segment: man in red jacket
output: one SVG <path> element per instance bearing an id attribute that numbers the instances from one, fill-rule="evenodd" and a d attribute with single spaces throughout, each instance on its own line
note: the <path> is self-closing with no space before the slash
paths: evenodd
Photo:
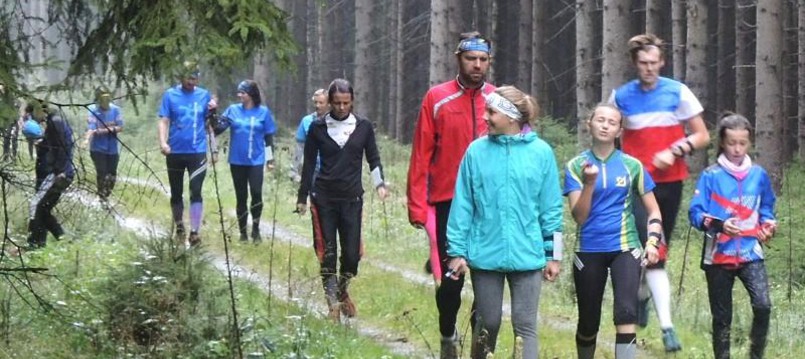
<path id="1" fill-rule="evenodd" d="M 484 80 L 490 65 L 491 44 L 477 32 L 463 34 L 455 52 L 459 71 L 456 78 L 430 88 L 423 99 L 413 140 L 412 153 L 409 166 L 407 191 L 409 218 L 410 223 L 418 228 L 425 228 L 429 207 L 435 207 L 435 212 L 438 262 L 430 265 L 440 267 L 442 273 L 447 273 L 446 236 L 446 227 L 459 166 L 466 149 L 473 140 L 487 133 L 487 125 L 483 118 L 485 107 L 485 96 L 496 89 Z M 456 328 L 457 314 L 461 304 L 461 292 L 464 282 L 463 276 L 457 280 L 445 279 L 436 288 L 436 301 L 439 312 L 439 323 L 441 335 L 441 358 L 458 358 L 458 334 Z"/>

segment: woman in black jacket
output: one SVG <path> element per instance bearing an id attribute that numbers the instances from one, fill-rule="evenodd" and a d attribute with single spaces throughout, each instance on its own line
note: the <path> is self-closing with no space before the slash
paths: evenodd
<path id="1" fill-rule="evenodd" d="M 364 153 L 370 168 L 373 184 L 380 198 L 385 199 L 388 194 L 383 178 L 381 162 L 372 125 L 368 120 L 352 113 L 353 89 L 347 80 L 337 78 L 328 87 L 328 96 L 332 111 L 311 124 L 304 150 L 304 162 L 297 202 L 297 210 L 301 215 L 307 211 L 307 198 L 310 197 L 314 237 L 314 248 L 321 266 L 320 272 L 329 309 L 329 317 L 339 323 L 341 313 L 348 317 L 356 316 L 356 308 L 347 291 L 350 280 L 357 275 L 358 265 L 362 252 L 361 229 L 363 187 L 361 181 L 361 163 Z M 336 277 L 336 261 L 339 242 L 341 247 L 340 269 Z M 313 176 L 318 156 L 320 160 L 320 167 L 313 181 Z"/>

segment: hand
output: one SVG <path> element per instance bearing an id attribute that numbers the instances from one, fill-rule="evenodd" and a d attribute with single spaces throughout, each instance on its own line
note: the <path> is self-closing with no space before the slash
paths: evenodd
<path id="1" fill-rule="evenodd" d="M 305 214 L 307 211 L 307 205 L 303 203 L 298 203 L 296 207 L 296 214 L 297 212 L 300 216 L 305 215 Z"/>
<path id="2" fill-rule="evenodd" d="M 668 168 L 674 164 L 676 158 L 670 149 L 666 149 L 655 154 L 653 158 L 652 163 L 657 169 L 663 170 Z"/>
<path id="3" fill-rule="evenodd" d="M 265 167 L 266 172 L 269 172 L 274 170 L 275 166 L 273 161 L 267 161 Z"/>
<path id="4" fill-rule="evenodd" d="M 171 147 L 166 143 L 164 143 L 160 145 L 160 149 L 162 154 L 167 156 L 168 155 L 171 153 Z"/>
<path id="5" fill-rule="evenodd" d="M 760 243 L 765 243 L 769 241 L 773 236 L 775 232 L 776 228 L 776 224 L 772 222 L 764 222 L 761 227 L 758 233 L 758 239 L 762 242 Z"/>
<path id="6" fill-rule="evenodd" d="M 652 245 L 646 245 L 645 252 L 645 257 L 643 265 L 652 265 L 657 263 L 659 259 L 659 253 L 658 248 Z"/>
<path id="7" fill-rule="evenodd" d="M 411 222 L 411 225 L 417 229 L 425 229 L 425 225 L 423 223 L 415 222 Z"/>
<path id="8" fill-rule="evenodd" d="M 445 275 L 450 274 L 448 278 L 455 280 L 459 279 L 459 277 L 467 272 L 468 268 L 466 260 L 462 257 L 458 257 L 450 260 L 448 266 L 448 273 L 445 273 Z"/>
<path id="9" fill-rule="evenodd" d="M 388 196 L 389 194 L 388 190 L 385 185 L 382 185 L 377 187 L 377 193 L 381 200 L 385 200 Z"/>
<path id="10" fill-rule="evenodd" d="M 558 276 L 561 270 L 560 261 L 552 260 L 547 262 L 546 266 L 543 271 L 543 278 L 549 282 L 553 282 Z"/>
<path id="11" fill-rule="evenodd" d="M 208 110 L 213 110 L 217 109 L 217 97 L 213 96 L 208 103 Z"/>
<path id="12" fill-rule="evenodd" d="M 741 231 L 737 224 L 737 219 L 733 217 L 728 219 L 724 221 L 723 230 L 724 233 L 730 236 L 737 236 Z"/>
<path id="13" fill-rule="evenodd" d="M 590 186 L 594 186 L 599 172 L 599 168 L 594 164 L 589 162 L 585 162 L 583 166 L 583 179 L 584 185 Z"/>

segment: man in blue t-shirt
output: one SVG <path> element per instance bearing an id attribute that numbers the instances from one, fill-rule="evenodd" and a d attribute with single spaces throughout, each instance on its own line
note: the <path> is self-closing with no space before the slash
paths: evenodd
<path id="1" fill-rule="evenodd" d="M 303 117 L 300 121 L 296 135 L 296 149 L 294 155 L 293 163 L 291 165 L 291 177 L 295 182 L 299 182 L 301 179 L 301 172 L 303 164 L 304 151 L 304 147 L 310 125 L 314 121 L 325 114 L 329 111 L 329 105 L 326 91 L 323 89 L 317 89 L 311 98 L 315 108 L 315 111 Z"/>
<path id="2" fill-rule="evenodd" d="M 96 181 L 98 193 L 102 201 L 106 200 L 114 187 L 116 180 L 117 169 L 119 161 L 119 148 L 117 134 L 123 131 L 123 120 L 120 108 L 111 103 L 112 95 L 108 88 L 101 86 L 95 89 L 95 104 L 89 106 L 88 113 L 88 124 L 85 139 L 90 148 L 90 155 L 96 169 Z"/>
<path id="3" fill-rule="evenodd" d="M 158 125 L 160 150 L 166 158 L 171 196 L 170 200 L 173 219 L 176 226 L 177 240 L 183 243 L 185 239 L 185 228 L 183 222 L 183 183 L 185 169 L 189 175 L 190 203 L 190 233 L 188 240 L 191 246 L 199 245 L 201 240 L 199 233 L 202 217 L 203 208 L 201 192 L 207 166 L 206 152 L 207 148 L 207 135 L 206 118 L 209 112 L 218 106 L 207 90 L 197 86 L 199 77 L 198 63 L 187 61 L 183 64 L 180 76 L 181 84 L 171 87 L 164 93 L 158 115 L 159 119 Z"/>

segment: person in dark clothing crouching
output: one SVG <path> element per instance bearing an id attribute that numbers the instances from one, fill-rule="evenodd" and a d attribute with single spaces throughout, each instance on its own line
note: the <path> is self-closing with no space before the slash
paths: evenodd
<path id="1" fill-rule="evenodd" d="M 373 184 L 380 198 L 385 199 L 388 193 L 385 185 L 379 153 L 372 124 L 366 119 L 351 112 L 354 92 L 349 82 L 343 79 L 336 79 L 329 85 L 328 94 L 331 111 L 311 124 L 305 144 L 303 169 L 297 201 L 297 211 L 301 214 L 306 213 L 308 196 L 310 197 L 314 239 L 314 248 L 321 266 L 320 272 L 329 309 L 329 318 L 339 323 L 341 313 L 348 317 L 356 316 L 356 308 L 348 293 L 349 281 L 357 275 L 358 265 L 362 253 L 361 228 L 363 187 L 361 181 L 361 161 L 364 154 L 369 165 Z M 341 246 L 340 269 L 336 277 L 337 245 Z M 321 165 L 313 181 L 313 176 L 318 156 Z"/>

